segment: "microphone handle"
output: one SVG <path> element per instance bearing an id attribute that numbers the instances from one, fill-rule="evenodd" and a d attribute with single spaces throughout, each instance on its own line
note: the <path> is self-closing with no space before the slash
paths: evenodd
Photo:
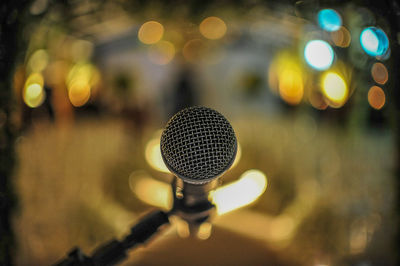
<path id="1" fill-rule="evenodd" d="M 91 257 L 84 255 L 79 248 L 76 248 L 69 253 L 67 258 L 53 265 L 56 266 L 100 266 L 114 265 L 126 258 L 126 251 L 131 248 L 139 244 L 143 244 L 148 240 L 164 225 L 170 223 L 168 218 L 169 214 L 162 211 L 156 211 L 145 216 L 138 224 L 131 228 L 131 233 L 121 241 L 115 240 L 115 239 L 108 242 L 95 250 Z"/>

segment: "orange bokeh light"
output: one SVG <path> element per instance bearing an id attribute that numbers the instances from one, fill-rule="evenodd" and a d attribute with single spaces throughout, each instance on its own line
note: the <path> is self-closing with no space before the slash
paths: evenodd
<path id="1" fill-rule="evenodd" d="M 388 71 L 386 67 L 381 63 L 374 63 L 371 69 L 371 74 L 375 82 L 382 85 L 386 83 L 388 80 Z"/>
<path id="2" fill-rule="evenodd" d="M 384 106 L 386 98 L 385 95 L 384 91 L 380 87 L 376 86 L 372 86 L 369 91 L 368 94 L 368 101 L 371 107 L 377 110 L 379 110 Z"/>

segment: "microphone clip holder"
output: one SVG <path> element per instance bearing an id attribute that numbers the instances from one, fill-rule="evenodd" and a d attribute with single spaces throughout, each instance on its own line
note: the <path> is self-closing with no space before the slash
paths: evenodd
<path id="1" fill-rule="evenodd" d="M 201 224 L 210 221 L 215 214 L 215 205 L 210 201 L 209 196 L 210 191 L 214 190 L 219 184 L 219 181 L 216 179 L 204 184 L 194 184 L 186 182 L 179 178 L 175 177 L 172 183 L 173 197 L 174 195 L 173 207 L 170 213 L 184 220 L 188 224 L 190 235 L 196 235 Z"/>

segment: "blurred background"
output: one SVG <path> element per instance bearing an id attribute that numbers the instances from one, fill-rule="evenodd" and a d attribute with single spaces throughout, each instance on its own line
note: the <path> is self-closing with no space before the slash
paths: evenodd
<path id="1" fill-rule="evenodd" d="M 212 225 L 205 224 L 197 237 L 188 237 L 187 226 L 177 218 L 171 219 L 171 225 L 145 246 L 132 251 L 123 265 L 394 265 L 398 262 L 398 176 L 399 62 L 399 5 L 394 1 L 265 1 L 249 0 L 227 1 L 115 1 L 36 0 L 32 1 L 5 1 L 3 5 L 0 55 L 5 60 L 0 65 L 2 71 L 0 125 L 2 220 L 0 261 L 24 265 L 49 265 L 61 259 L 76 245 L 88 254 L 109 239 L 123 237 L 142 215 L 155 208 L 170 209 L 172 175 L 167 171 L 160 156 L 159 141 L 162 129 L 171 116 L 185 107 L 203 105 L 219 111 L 230 121 L 236 133 L 240 147 L 234 165 L 222 178 L 223 185 L 212 197 L 218 212 Z"/>

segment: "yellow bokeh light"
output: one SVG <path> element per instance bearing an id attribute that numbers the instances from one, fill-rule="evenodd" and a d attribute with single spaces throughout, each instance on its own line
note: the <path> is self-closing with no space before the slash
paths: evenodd
<path id="1" fill-rule="evenodd" d="M 72 67 L 67 76 L 66 80 L 68 92 L 68 96 L 71 103 L 74 107 L 79 107 L 87 103 L 92 93 L 92 87 L 98 83 L 99 79 L 99 74 L 97 69 L 91 64 L 82 62 L 77 64 Z"/>
<path id="2" fill-rule="evenodd" d="M 188 238 L 190 235 L 190 231 L 189 226 L 187 222 L 175 216 L 171 216 L 170 219 L 171 223 L 176 226 L 176 231 L 180 238 Z"/>
<path id="3" fill-rule="evenodd" d="M 170 185 L 166 183 L 156 180 L 152 178 L 144 172 L 139 171 L 132 173 L 129 177 L 129 185 L 133 193 L 142 201 L 148 204 L 168 210 L 172 207 L 172 190 Z"/>
<path id="4" fill-rule="evenodd" d="M 90 85 L 84 82 L 75 82 L 69 86 L 68 89 L 68 94 L 70 101 L 73 106 L 78 107 L 83 106 L 89 99 L 91 94 L 91 90 Z"/>
<path id="5" fill-rule="evenodd" d="M 283 100 L 289 104 L 294 105 L 298 104 L 302 101 L 304 93 L 304 74 L 300 65 L 297 57 L 293 56 L 290 52 L 283 52 L 273 59 L 268 71 L 268 82 L 270 89 L 273 93 L 278 94 Z"/>
<path id="6" fill-rule="evenodd" d="M 227 29 L 225 22 L 221 19 L 217 17 L 208 17 L 202 21 L 199 27 L 200 32 L 205 38 L 214 40 L 222 38 L 226 33 Z"/>
<path id="7" fill-rule="evenodd" d="M 35 108 L 41 105 L 45 99 L 46 95 L 44 89 L 43 90 L 44 83 L 44 79 L 41 73 L 31 73 L 26 80 L 23 92 L 23 99 L 26 105 L 32 108 Z"/>
<path id="8" fill-rule="evenodd" d="M 270 236 L 271 240 L 276 241 L 280 241 L 291 238 L 290 237 L 292 232 L 293 232 L 295 225 L 294 219 L 288 215 L 283 214 L 277 217 L 271 221 L 270 225 L 269 225 L 271 229 L 270 232 Z"/>
<path id="9" fill-rule="evenodd" d="M 328 101 L 328 103 L 331 107 L 338 108 L 342 106 L 346 102 L 348 95 L 348 87 L 344 79 L 337 73 L 333 72 L 329 72 L 325 73 L 322 78 L 322 91 L 324 95 Z"/>
<path id="10" fill-rule="evenodd" d="M 282 99 L 291 105 L 295 105 L 299 103 L 302 99 L 304 93 L 303 80 L 300 69 L 295 66 L 289 66 L 283 70 L 279 75 L 279 93 Z"/>
<path id="11" fill-rule="evenodd" d="M 205 222 L 201 224 L 197 233 L 197 237 L 202 240 L 205 240 L 209 238 L 211 234 L 212 230 L 212 224 L 207 222 Z"/>
<path id="12" fill-rule="evenodd" d="M 165 65 L 167 64 L 174 58 L 175 54 L 175 49 L 174 45 L 170 42 L 166 41 L 162 41 L 153 45 L 149 50 L 148 54 L 149 58 L 153 63 L 161 65 Z"/>
<path id="13" fill-rule="evenodd" d="M 375 82 L 382 85 L 386 83 L 388 80 L 388 71 L 386 67 L 381 63 L 374 63 L 371 69 L 371 74 Z"/>
<path id="14" fill-rule="evenodd" d="M 376 86 L 372 86 L 369 90 L 368 95 L 368 101 L 371 107 L 377 110 L 380 110 L 385 104 L 385 94 L 381 87 Z"/>
<path id="15" fill-rule="evenodd" d="M 48 64 L 49 58 L 48 54 L 45 49 L 42 49 L 35 51 L 30 58 L 28 64 L 29 67 L 31 72 L 40 72 L 44 70 Z"/>
<path id="16" fill-rule="evenodd" d="M 333 31 L 329 34 L 331 34 L 331 38 L 333 42 L 336 46 L 344 48 L 349 46 L 351 41 L 351 37 L 350 33 L 345 27 L 341 26 L 339 30 L 335 31 Z"/>
<path id="17" fill-rule="evenodd" d="M 37 83 L 33 83 L 26 86 L 24 90 L 23 97 L 24 101 L 26 105 L 32 108 L 36 108 L 42 104 L 45 98 L 45 93 L 42 86 L 41 85 Z"/>
<path id="18" fill-rule="evenodd" d="M 267 185 L 267 179 L 264 173 L 258 170 L 252 169 L 254 170 L 249 170 L 242 174 L 239 180 L 219 188 L 214 191 L 210 194 L 213 202 L 216 206 L 217 213 L 221 215 L 250 204 L 254 202 L 263 194 L 266 189 Z"/>
<path id="19" fill-rule="evenodd" d="M 153 168 L 161 172 L 170 173 L 163 160 L 161 155 L 160 144 L 160 139 L 162 131 L 163 130 L 158 130 L 154 135 L 154 136 L 147 144 L 145 150 L 145 157 L 148 164 Z"/>
<path id="20" fill-rule="evenodd" d="M 88 84 L 92 86 L 97 83 L 99 78 L 97 70 L 92 64 L 86 63 L 78 63 L 72 67 L 67 76 L 67 85 L 68 87 L 77 82 L 78 83 L 84 83 Z"/>
<path id="21" fill-rule="evenodd" d="M 148 21 L 141 26 L 138 32 L 138 37 L 141 42 L 145 44 L 154 44 L 161 40 L 161 37 L 162 39 L 164 33 L 164 29 L 163 25 L 156 21 Z"/>
<path id="22" fill-rule="evenodd" d="M 25 83 L 25 86 L 28 86 L 35 83 L 39 84 L 42 88 L 44 85 L 44 79 L 42 74 L 40 73 L 33 73 L 29 75 Z"/>

